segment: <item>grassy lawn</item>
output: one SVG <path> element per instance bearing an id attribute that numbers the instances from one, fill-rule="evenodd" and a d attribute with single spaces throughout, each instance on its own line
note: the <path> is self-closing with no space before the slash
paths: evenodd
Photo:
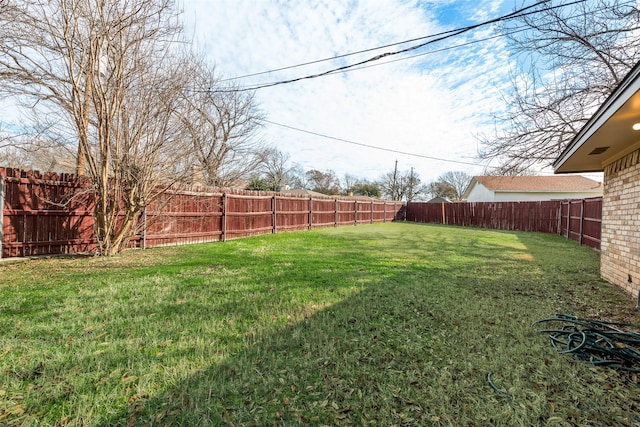
<path id="1" fill-rule="evenodd" d="M 112 258 L 49 259 L 0 265 L 0 426 L 225 425 L 310 425 L 621 426 L 640 425 L 640 389 L 636 377 L 574 361 L 551 348 L 546 336 L 536 334 L 530 323 L 559 312 L 600 319 L 640 322 L 632 298 L 599 279 L 597 253 L 558 236 L 414 224 L 390 223 L 270 235 L 219 243 L 128 252 Z M 505 393 L 496 392 L 486 379 L 490 373 L 493 384 Z"/>

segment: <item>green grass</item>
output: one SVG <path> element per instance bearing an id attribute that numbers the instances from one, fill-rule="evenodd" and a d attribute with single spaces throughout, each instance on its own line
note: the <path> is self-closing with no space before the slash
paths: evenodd
<path id="1" fill-rule="evenodd" d="M 0 265 L 0 426 L 227 425 L 312 425 L 619 426 L 640 425 L 640 390 L 636 377 L 574 361 L 553 351 L 546 337 L 536 334 L 530 323 L 558 312 L 594 318 L 640 322 L 633 299 L 599 278 L 597 253 L 558 236 L 427 225 L 392 223 L 261 236 L 222 243 L 133 251 L 109 258 L 48 259 Z M 506 394 L 496 392 L 486 379 L 490 372 L 493 383 Z"/>

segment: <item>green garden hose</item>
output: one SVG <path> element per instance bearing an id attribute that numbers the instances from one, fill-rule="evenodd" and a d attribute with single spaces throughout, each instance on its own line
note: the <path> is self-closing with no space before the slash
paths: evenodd
<path id="1" fill-rule="evenodd" d="M 631 372 L 640 372 L 640 332 L 622 329 L 622 327 L 636 327 L 640 325 L 610 322 L 590 319 L 584 319 L 565 314 L 557 314 L 556 317 L 544 319 L 534 322 L 533 325 L 544 324 L 548 327 L 537 332 L 549 334 L 551 345 L 560 353 L 571 354 L 574 359 L 598 365 Z"/>

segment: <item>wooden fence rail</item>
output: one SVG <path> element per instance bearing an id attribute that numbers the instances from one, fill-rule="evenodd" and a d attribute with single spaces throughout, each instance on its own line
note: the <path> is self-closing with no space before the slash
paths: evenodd
<path id="1" fill-rule="evenodd" d="M 523 202 L 481 202 L 431 203 L 411 202 L 406 205 L 406 219 L 410 221 L 428 223 L 436 223 L 463 226 L 473 226 L 493 229 L 538 232 L 560 234 L 581 244 L 600 249 L 600 240 L 602 209 L 602 197 L 585 199 Z"/>
<path id="2" fill-rule="evenodd" d="M 602 197 L 592 198 L 562 201 L 560 209 L 559 233 L 570 239 L 574 240 L 584 245 L 599 249 L 601 241 L 602 205 Z"/>
<path id="3" fill-rule="evenodd" d="M 403 218 L 404 205 L 400 202 L 356 198 L 299 196 L 286 194 L 204 189 L 179 190 L 165 194 L 149 205 L 140 215 L 139 224 L 140 233 L 131 240 L 130 246 L 145 248 L 173 244 L 183 244 L 225 240 L 261 234 L 389 221 Z M 96 249 L 93 214 L 93 204 L 88 180 L 65 174 L 43 174 L 0 167 L 0 258 L 80 252 L 90 252 Z"/>
<path id="4" fill-rule="evenodd" d="M 602 198 L 556 201 L 533 202 L 449 203 L 408 203 L 405 207 L 402 203 L 359 198 L 308 197 L 285 194 L 203 189 L 186 189 L 161 196 L 144 210 L 139 219 L 140 233 L 131 240 L 131 246 L 144 248 L 173 244 L 182 244 L 224 240 L 260 234 L 398 220 L 511 230 L 557 233 L 586 245 L 599 249 L 602 211 Z M 65 174 L 43 174 L 0 167 L 0 258 L 93 251 L 97 248 L 94 234 L 93 203 L 88 180 Z"/>

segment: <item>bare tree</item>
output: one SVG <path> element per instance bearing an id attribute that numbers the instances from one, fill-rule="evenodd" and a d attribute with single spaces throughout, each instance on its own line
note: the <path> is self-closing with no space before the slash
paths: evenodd
<path id="1" fill-rule="evenodd" d="M 262 153 L 261 164 L 260 169 L 261 175 L 270 188 L 274 191 L 281 191 L 285 186 L 289 184 L 291 167 L 289 164 L 290 155 L 279 150 L 274 147 L 266 148 Z"/>
<path id="2" fill-rule="evenodd" d="M 0 150 L 12 146 L 12 139 L 15 138 L 12 134 L 4 130 L 2 126 L 0 124 Z"/>
<path id="3" fill-rule="evenodd" d="M 395 170 L 385 174 L 378 179 L 377 184 L 383 195 L 395 201 L 405 201 L 409 202 L 419 199 L 421 195 L 425 194 L 425 187 L 421 184 L 421 180 L 418 174 L 412 170 L 403 172 Z"/>
<path id="4" fill-rule="evenodd" d="M 448 184 L 454 191 L 448 198 L 453 201 L 461 200 L 462 196 L 472 177 L 463 171 L 449 171 L 438 177 L 438 182 Z"/>
<path id="5" fill-rule="evenodd" d="M 526 71 L 512 76 L 511 92 L 504 96 L 510 108 L 494 117 L 497 127 L 492 135 L 480 137 L 483 147 L 482 156 L 486 159 L 498 159 L 502 164 L 495 174 L 519 174 L 533 166 L 547 166 L 555 160 L 590 116 L 640 58 L 640 40 L 637 36 L 640 25 L 640 12 L 635 3 L 623 0 L 594 0 L 567 7 L 551 9 L 546 3 L 539 6 L 540 11 L 511 21 L 504 31 L 508 35 L 510 47 L 518 59 L 520 67 Z"/>
<path id="6" fill-rule="evenodd" d="M 194 172 L 201 175 L 205 184 L 216 186 L 236 186 L 249 179 L 263 162 L 268 154 L 267 149 L 256 134 L 263 116 L 257 107 L 253 93 L 234 91 L 232 86 L 221 84 L 216 76 L 213 69 L 200 60 L 192 58 L 194 66 L 189 74 L 191 79 L 188 89 L 183 95 L 180 118 L 186 130 L 185 136 L 194 151 Z"/>
<path id="7" fill-rule="evenodd" d="M 421 181 L 417 173 L 415 173 L 413 167 L 412 167 L 408 176 L 405 174 L 402 178 L 401 185 L 404 189 L 405 195 L 405 201 L 409 202 L 417 200 L 418 196 L 423 193 L 423 187 L 420 185 Z"/>
<path id="8" fill-rule="evenodd" d="M 39 142 L 13 140 L 13 144 L 5 147 L 0 147 L 0 165 L 8 167 L 26 170 L 37 170 L 43 172 L 73 173 L 75 171 L 76 161 L 75 154 L 67 150 L 63 147 L 45 145 Z"/>
<path id="9" fill-rule="evenodd" d="M 317 192 L 329 195 L 336 195 L 340 193 L 340 189 L 338 180 L 333 170 L 321 171 L 313 169 L 307 171 L 305 174 L 309 182 L 310 189 Z"/>
<path id="10" fill-rule="evenodd" d="M 430 195 L 434 198 L 438 197 L 443 198 L 449 200 L 456 200 L 457 195 L 456 190 L 450 183 L 442 181 L 435 181 L 437 182 L 432 182 L 427 186 L 427 190 Z"/>
<path id="11" fill-rule="evenodd" d="M 346 173 L 343 178 L 341 183 L 342 191 L 343 189 L 343 194 L 347 195 L 352 192 L 353 192 L 355 186 L 357 186 L 361 181 L 355 176 L 348 173 Z"/>
<path id="12" fill-rule="evenodd" d="M 310 189 L 310 183 L 309 179 L 306 174 L 306 171 L 302 165 L 295 163 L 290 167 L 288 174 L 288 185 L 293 189 Z"/>
<path id="13" fill-rule="evenodd" d="M 182 128 L 175 116 L 188 77 L 184 70 L 185 58 L 176 47 L 181 40 L 181 28 L 171 0 L 118 0 L 106 2 L 99 0 L 12 0 L 0 3 L 0 89 L 22 101 L 44 123 L 50 138 L 68 146 L 77 145 L 77 170 L 79 174 L 87 173 L 94 185 L 96 234 L 100 253 L 111 254 L 120 251 L 136 231 L 138 217 L 143 208 L 176 179 L 176 172 L 185 169 L 178 160 L 182 157 Z"/>
<path id="14" fill-rule="evenodd" d="M 399 180 L 397 175 L 397 171 L 392 171 L 382 175 L 377 181 L 377 184 L 381 190 L 382 194 L 386 197 L 392 200 L 397 201 L 401 200 L 404 192 L 400 191 Z"/>
<path id="15" fill-rule="evenodd" d="M 529 165 L 523 164 L 515 164 L 507 162 L 497 167 L 485 167 L 482 175 L 491 176 L 529 176 L 537 174 L 539 172 L 529 169 Z"/>

